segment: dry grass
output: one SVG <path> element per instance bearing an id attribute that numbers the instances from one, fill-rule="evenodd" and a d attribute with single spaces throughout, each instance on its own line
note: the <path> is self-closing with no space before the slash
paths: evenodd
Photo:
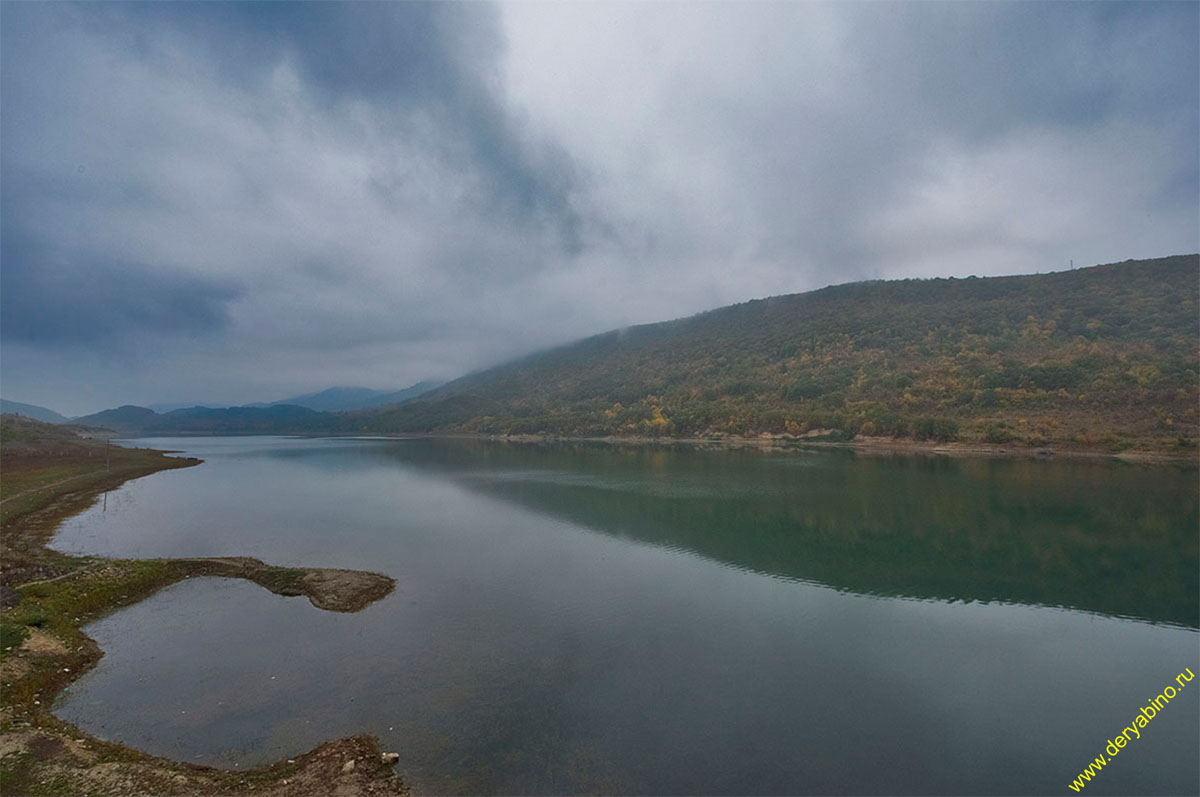
<path id="1" fill-rule="evenodd" d="M 354 737 L 329 742 L 292 761 L 248 772 L 233 773 L 154 757 L 121 745 L 97 740 L 49 712 L 54 695 L 97 663 L 103 652 L 79 629 L 87 623 L 137 601 L 184 577 L 203 575 L 246 578 L 282 595 L 306 595 L 318 608 L 353 612 L 391 592 L 395 583 L 386 576 L 356 571 L 272 567 L 251 558 L 127 560 L 66 556 L 44 547 L 61 519 L 90 505 L 100 492 L 154 471 L 197 465 L 199 460 L 166 457 L 162 452 L 112 446 L 105 461 L 105 441 L 80 438 L 75 430 L 4 416 L 0 421 L 0 543 L 4 547 L 0 573 L 0 792 L 5 795 L 148 794 L 202 794 L 337 795 L 406 794 L 408 790 L 392 768 L 381 763 L 379 746 L 371 737 Z"/>

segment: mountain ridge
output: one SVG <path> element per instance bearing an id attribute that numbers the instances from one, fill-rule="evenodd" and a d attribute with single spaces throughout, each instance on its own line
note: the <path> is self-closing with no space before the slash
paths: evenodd
<path id="1" fill-rule="evenodd" d="M 539 352 L 462 377 L 394 409 L 349 414 L 342 425 L 343 431 L 547 434 L 575 437 L 616 436 L 803 435 L 821 432 L 834 439 L 868 436 L 1041 445 L 1053 443 L 1106 447 L 1196 445 L 1197 347 L 1200 332 L 1196 307 L 1200 255 L 1189 254 L 1034 275 L 859 282 L 740 303 L 683 318 L 610 331 Z"/>
<path id="2" fill-rule="evenodd" d="M 7 414 L 15 414 L 48 423 L 58 424 L 69 423 L 69 418 L 48 408 L 36 405 L 13 401 L 6 399 L 0 399 L 0 413 Z"/>
<path id="3" fill-rule="evenodd" d="M 365 409 L 399 403 L 426 393 L 443 384 L 435 381 L 423 380 L 401 390 L 374 389 L 361 387 L 336 386 L 315 392 L 267 403 L 265 407 L 284 404 L 300 406 L 319 411 L 334 412 Z"/>
<path id="4" fill-rule="evenodd" d="M 75 420 L 134 433 L 386 434 L 421 433 L 649 438 L 774 436 L 845 441 L 858 437 L 1087 448 L 1114 451 L 1136 448 L 1192 452 L 1198 439 L 1200 255 L 1191 254 L 1033 275 L 858 282 L 748 301 L 673 320 L 606 331 L 469 374 L 396 405 L 332 413 L 283 404 L 220 409 L 192 408 L 163 414 L 128 406 Z"/>
<path id="5" fill-rule="evenodd" d="M 199 406 L 159 414 L 148 408 L 131 405 L 123 406 L 74 419 L 71 423 L 83 426 L 109 429 L 119 433 L 135 435 L 160 434 L 289 434 L 318 433 L 327 429 L 331 415 L 295 405 L 275 405 L 268 407 L 244 407 L 214 408 Z"/>

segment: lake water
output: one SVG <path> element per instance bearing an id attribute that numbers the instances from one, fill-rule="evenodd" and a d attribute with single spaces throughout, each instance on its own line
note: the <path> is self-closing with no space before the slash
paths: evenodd
<path id="1" fill-rule="evenodd" d="M 250 555 L 274 564 L 361 568 L 395 576 L 397 591 L 358 614 L 323 613 L 303 598 L 283 598 L 244 581 L 209 578 L 187 580 L 87 628 L 107 655 L 60 698 L 55 713 L 101 737 L 181 760 L 244 769 L 306 751 L 330 737 L 369 732 L 401 756 L 399 768 L 418 791 L 444 793 L 835 794 L 1060 794 L 1140 710 L 1187 668 L 1200 675 L 1197 471 L 1088 462 L 860 456 L 842 450 L 787 454 L 575 445 L 524 446 L 478 441 L 245 438 L 144 439 L 136 444 L 182 450 L 207 462 L 131 482 L 63 524 L 52 545 L 62 551 L 136 557 Z M 1200 793 L 1200 681 L 1193 681 L 1086 786 L 1086 794 Z"/>

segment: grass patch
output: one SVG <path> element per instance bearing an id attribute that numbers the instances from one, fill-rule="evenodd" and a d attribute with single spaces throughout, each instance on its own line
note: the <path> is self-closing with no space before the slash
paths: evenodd
<path id="1" fill-rule="evenodd" d="M 280 595 L 290 596 L 303 594 L 302 583 L 306 571 L 302 569 L 279 567 L 267 567 L 258 575 L 253 578 L 255 582 Z"/>
<path id="2" fill-rule="evenodd" d="M 7 755 L 0 759 L 0 793 L 7 794 L 32 794 L 32 777 L 35 761 L 34 756 L 27 751 Z"/>
<path id="3" fill-rule="evenodd" d="M 12 620 L 7 620 L 0 621 L 0 652 L 11 647 L 18 647 L 28 638 L 29 634 L 28 628 L 25 624 Z"/>
<path id="4" fill-rule="evenodd" d="M 46 543 L 61 520 L 91 505 L 102 491 L 155 471 L 193 466 L 199 460 L 167 457 L 160 452 L 112 446 L 106 468 L 103 441 L 81 439 L 70 430 L 0 415 L 0 467 L 4 474 L 3 504 L 0 508 L 0 598 L 0 652 L 5 656 L 4 683 L 0 685 L 0 729 L 7 754 L 0 756 L 0 794 L 169 793 L 240 794 L 276 784 L 304 766 L 323 773 L 297 793 L 307 795 L 329 793 L 347 757 L 357 757 L 365 767 L 375 762 L 376 782 L 385 793 L 404 794 L 403 784 L 377 762 L 379 751 L 372 739 L 341 739 L 308 754 L 317 764 L 280 764 L 252 772 L 228 773 L 161 759 L 121 745 L 95 739 L 49 713 L 55 694 L 97 662 L 102 654 L 97 644 L 80 630 L 83 625 L 131 604 L 184 577 L 210 575 L 249 579 L 283 595 L 299 595 L 317 588 L 313 602 L 320 598 L 319 586 L 305 581 L 307 569 L 272 567 L 250 558 L 128 560 L 72 556 L 48 549 Z M 90 758 L 80 758 L 70 743 L 82 737 Z"/>
<path id="5" fill-rule="evenodd" d="M 167 560 L 114 560 L 63 579 L 26 586 L 21 591 L 23 598 L 13 618 L 25 618 L 25 624 L 49 628 L 55 631 L 73 629 L 80 619 L 85 622 L 101 614 L 136 601 L 174 579 L 171 572 L 172 566 Z"/>
<path id="6" fill-rule="evenodd" d="M 39 608 L 31 607 L 31 608 L 14 613 L 11 618 L 12 622 L 24 627 L 44 628 L 50 623 L 50 615 L 45 611 Z"/>

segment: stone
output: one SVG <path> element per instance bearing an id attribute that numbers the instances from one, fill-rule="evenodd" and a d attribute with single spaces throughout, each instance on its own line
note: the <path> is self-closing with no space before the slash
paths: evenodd
<path id="1" fill-rule="evenodd" d="M 394 765 L 398 762 L 399 754 L 394 752 L 385 752 L 381 754 L 381 760 L 384 765 Z"/>

